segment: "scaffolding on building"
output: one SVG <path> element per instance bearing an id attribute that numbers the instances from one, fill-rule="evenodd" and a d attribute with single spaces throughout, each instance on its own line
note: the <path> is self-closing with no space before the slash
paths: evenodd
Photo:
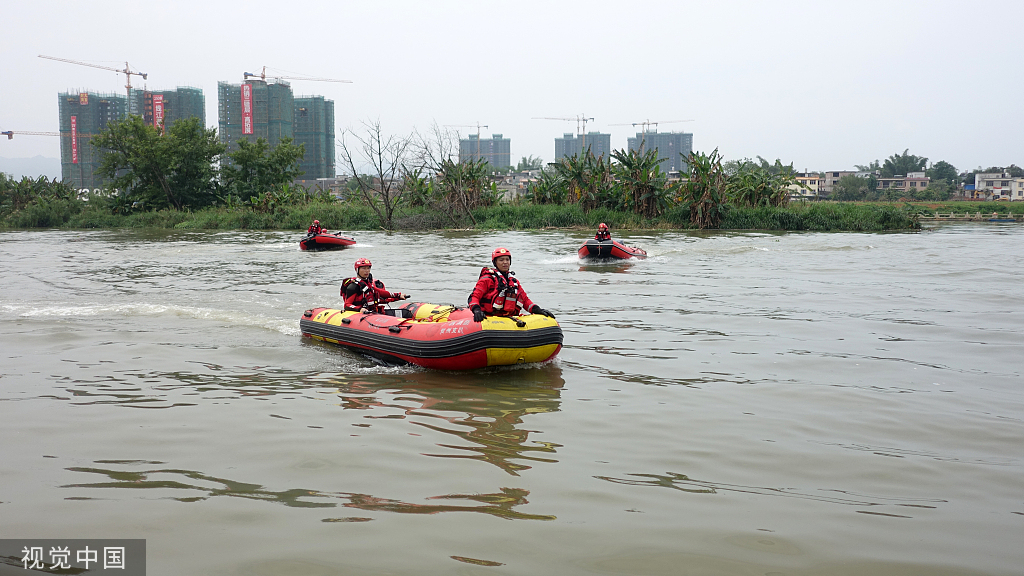
<path id="1" fill-rule="evenodd" d="M 305 154 L 299 165 L 305 179 L 335 178 L 335 135 L 334 102 L 321 96 L 301 96 L 294 99 L 294 120 L 293 131 L 295 144 L 305 145 Z"/>
<path id="2" fill-rule="evenodd" d="M 58 93 L 62 175 L 63 179 L 71 182 L 74 187 L 80 189 L 86 188 L 93 189 L 102 188 L 107 185 L 107 180 L 96 173 L 101 161 L 101 152 L 91 145 L 91 139 L 105 129 L 109 123 L 123 119 L 127 116 L 128 100 L 125 95 L 110 93 L 99 93 L 80 90 Z"/>

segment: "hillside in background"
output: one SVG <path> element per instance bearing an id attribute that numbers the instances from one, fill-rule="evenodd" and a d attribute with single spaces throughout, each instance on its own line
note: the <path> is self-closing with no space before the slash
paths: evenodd
<path id="1" fill-rule="evenodd" d="M 59 158 L 50 158 L 39 155 L 31 158 L 12 158 L 0 157 L 0 171 L 20 180 L 24 175 L 35 179 L 44 174 L 48 179 L 61 178 L 61 166 Z"/>

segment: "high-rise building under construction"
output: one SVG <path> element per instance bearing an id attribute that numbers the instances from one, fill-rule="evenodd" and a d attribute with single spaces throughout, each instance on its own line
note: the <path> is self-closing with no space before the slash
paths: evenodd
<path id="1" fill-rule="evenodd" d="M 250 80 L 240 84 L 232 84 L 225 82 L 218 82 L 218 108 L 220 141 L 228 146 L 227 150 L 228 154 L 238 149 L 238 142 L 244 139 L 254 143 L 259 137 L 265 139 L 271 148 L 276 147 L 282 138 L 293 138 L 294 100 L 290 85 L 286 82 L 268 83 L 261 80 Z"/>
<path id="2" fill-rule="evenodd" d="M 100 165 L 101 152 L 91 144 L 92 138 L 107 127 L 108 123 L 120 120 L 127 116 L 127 96 L 108 93 L 80 92 L 66 92 L 58 94 L 59 107 L 59 124 L 61 143 L 62 180 L 68 181 L 77 189 L 87 188 L 91 189 L 102 188 L 107 180 L 96 173 Z"/>
<path id="3" fill-rule="evenodd" d="M 294 99 L 294 120 L 293 131 L 295 143 L 305 145 L 305 154 L 300 163 L 300 167 L 304 174 L 300 177 L 306 180 L 335 177 L 335 129 L 334 102 L 321 96 L 302 96 Z"/>
<path id="4" fill-rule="evenodd" d="M 612 152 L 610 134 L 605 134 L 598 132 L 590 132 L 582 135 L 576 135 L 572 133 L 564 133 L 562 138 L 555 138 L 555 161 L 559 160 L 563 157 L 570 157 L 585 154 L 588 150 L 596 157 L 603 157 L 609 160 Z"/>
<path id="5" fill-rule="evenodd" d="M 660 133 L 655 130 L 637 133 L 635 138 L 631 137 L 627 139 L 628 150 L 643 150 L 657 149 L 660 162 L 659 166 L 663 172 L 676 171 L 689 172 L 689 167 L 686 161 L 692 151 L 693 139 L 693 133 L 677 132 L 664 132 Z"/>
<path id="6" fill-rule="evenodd" d="M 156 91 L 142 90 L 133 90 L 132 113 L 141 115 L 147 125 L 169 129 L 176 121 L 192 117 L 199 118 L 201 125 L 205 128 L 205 98 L 202 90 L 198 88 L 186 87 L 179 87 L 175 90 Z"/>
<path id="7" fill-rule="evenodd" d="M 482 159 L 489 163 L 494 168 L 507 168 L 511 166 L 510 139 L 503 138 L 503 134 L 492 134 L 491 139 L 481 139 L 478 134 L 471 134 L 465 139 L 460 139 L 459 162 L 469 162 Z"/>

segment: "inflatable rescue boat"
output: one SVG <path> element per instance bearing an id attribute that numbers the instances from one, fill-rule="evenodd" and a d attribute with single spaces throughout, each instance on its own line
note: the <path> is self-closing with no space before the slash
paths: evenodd
<path id="1" fill-rule="evenodd" d="M 352 237 L 335 233 L 322 233 L 308 236 L 299 242 L 301 250 L 322 250 L 342 248 L 356 244 L 356 240 Z"/>
<path id="2" fill-rule="evenodd" d="M 395 310 L 396 315 L 354 312 L 325 308 L 306 310 L 300 320 L 300 329 L 303 336 L 339 345 L 360 353 L 394 364 L 413 364 L 433 369 L 450 370 L 466 370 L 513 364 L 543 362 L 555 357 L 562 347 L 563 335 L 560 327 L 554 319 L 538 313 L 516 317 L 487 317 L 481 322 L 475 322 L 469 309 L 446 305 L 414 303 Z"/>
<path id="3" fill-rule="evenodd" d="M 579 258 L 607 258 L 628 259 L 632 258 L 645 259 L 647 255 L 646 251 L 640 248 L 628 246 L 614 240 L 598 240 L 594 238 L 590 238 L 579 247 L 578 252 Z"/>

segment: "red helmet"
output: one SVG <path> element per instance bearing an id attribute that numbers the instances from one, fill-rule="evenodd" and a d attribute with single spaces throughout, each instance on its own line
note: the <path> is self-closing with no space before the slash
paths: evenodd
<path id="1" fill-rule="evenodd" d="M 320 224 L 319 220 L 314 220 L 314 224 Z"/>
<path id="2" fill-rule="evenodd" d="M 609 229 L 608 228 L 607 224 L 602 222 L 598 226 L 598 230 L 601 231 L 606 231 Z"/>
<path id="3" fill-rule="evenodd" d="M 511 252 L 506 248 L 502 247 L 498 247 L 493 251 L 491 256 L 492 258 L 492 263 L 494 263 L 496 259 L 500 256 L 507 256 L 511 259 Z"/>
<path id="4" fill-rule="evenodd" d="M 372 267 L 372 264 L 370 260 L 366 258 L 360 258 L 355 261 L 354 267 L 357 272 L 359 268 L 365 266 Z"/>

